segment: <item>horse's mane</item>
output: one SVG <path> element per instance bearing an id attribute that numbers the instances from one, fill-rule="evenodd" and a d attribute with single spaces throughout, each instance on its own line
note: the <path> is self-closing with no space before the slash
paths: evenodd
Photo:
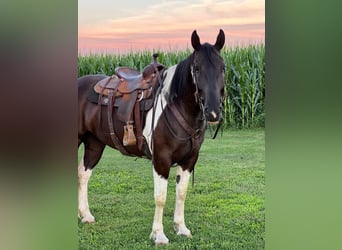
<path id="1" fill-rule="evenodd" d="M 192 53 L 189 57 L 179 63 L 176 68 L 171 84 L 169 92 L 168 101 L 170 103 L 172 103 L 175 97 L 179 96 L 179 95 L 182 90 L 184 90 L 185 85 L 190 81 L 191 77 L 190 67 L 192 61 L 193 55 Z"/>

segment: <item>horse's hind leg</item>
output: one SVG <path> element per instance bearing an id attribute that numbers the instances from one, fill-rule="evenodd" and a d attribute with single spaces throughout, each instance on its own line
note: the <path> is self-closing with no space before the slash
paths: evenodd
<path id="1" fill-rule="evenodd" d="M 81 219 L 82 223 L 92 223 L 96 222 L 94 216 L 90 213 L 88 201 L 88 182 L 90 177 L 93 171 L 89 169 L 85 170 L 84 161 L 82 158 L 78 167 L 78 214 Z"/>
<path id="2" fill-rule="evenodd" d="M 92 173 L 92 169 L 97 163 L 101 157 L 105 145 L 99 142 L 96 138 L 92 137 L 88 137 L 86 141 L 84 141 L 85 146 L 85 150 L 84 157 L 80 162 L 78 169 L 78 213 L 80 218 L 83 223 L 95 223 L 95 218 L 91 213 L 89 209 L 88 198 L 88 182 Z"/>

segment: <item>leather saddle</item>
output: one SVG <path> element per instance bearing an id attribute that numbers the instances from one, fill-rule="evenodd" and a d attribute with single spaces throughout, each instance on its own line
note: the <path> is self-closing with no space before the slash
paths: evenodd
<path id="1" fill-rule="evenodd" d="M 123 146 L 132 145 L 136 143 L 132 125 L 135 124 L 139 142 L 138 143 L 139 148 L 141 151 L 142 141 L 138 137 L 142 137 L 142 129 L 140 117 L 140 112 L 146 111 L 152 107 L 153 101 L 153 94 L 154 87 L 157 81 L 157 75 L 166 67 L 157 61 L 158 54 L 153 54 L 154 61 L 143 69 L 142 73 L 132 68 L 126 67 L 116 67 L 114 75 L 106 77 L 95 84 L 94 91 L 99 94 L 98 103 L 99 105 L 104 104 L 109 105 L 108 114 L 112 120 L 112 108 L 113 106 L 117 107 L 117 118 L 126 124 L 124 127 L 124 135 Z M 113 141 L 116 146 L 117 142 L 112 137 Z M 114 130 L 109 132 L 113 134 Z M 125 136 L 128 141 L 125 142 Z M 120 150 L 123 154 L 123 150 Z M 132 140 L 128 138 L 133 138 Z"/>
<path id="2" fill-rule="evenodd" d="M 127 122 L 132 113 L 133 107 L 136 101 L 140 101 L 145 100 L 150 98 L 152 94 L 154 86 L 157 80 L 157 74 L 156 70 L 160 70 L 161 68 L 159 63 L 159 69 L 152 63 L 145 67 L 142 73 L 132 68 L 126 67 L 117 67 L 115 70 L 115 74 L 111 76 L 105 78 L 96 83 L 94 87 L 95 92 L 99 94 L 99 103 L 108 104 L 108 100 L 104 98 L 105 102 L 102 102 L 103 96 L 108 97 L 110 91 L 113 91 L 115 99 L 114 106 L 118 107 L 118 118 L 123 122 Z M 144 105 L 148 110 L 150 105 Z"/>
<path id="3" fill-rule="evenodd" d="M 145 67 L 142 73 L 132 68 L 126 67 L 117 67 L 115 70 L 115 75 L 110 76 L 103 79 L 96 84 L 94 88 L 97 93 L 102 93 L 107 96 L 110 89 L 116 89 L 122 94 L 129 94 L 137 90 L 144 90 L 148 89 L 152 87 L 152 83 L 156 76 L 155 68 L 153 64 L 149 64 L 149 65 Z"/>

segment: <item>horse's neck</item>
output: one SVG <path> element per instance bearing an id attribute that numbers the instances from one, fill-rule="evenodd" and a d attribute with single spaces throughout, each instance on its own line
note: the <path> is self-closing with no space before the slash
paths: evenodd
<path id="1" fill-rule="evenodd" d="M 194 92 L 195 94 L 196 89 L 194 84 L 190 73 L 190 69 L 181 73 L 186 74 L 186 79 L 181 79 L 188 84 L 181 84 L 182 88 L 177 94 L 171 101 L 177 108 L 182 115 L 189 124 L 190 126 L 197 127 L 201 126 L 203 121 L 202 116 L 203 118 L 202 112 L 199 106 L 196 102 Z M 164 78 L 163 94 L 167 96 L 169 94 L 171 86 L 171 82 L 174 80 L 176 69 L 179 65 L 174 65 L 167 70 L 167 74 L 165 80 Z"/>
<path id="2" fill-rule="evenodd" d="M 189 124 L 191 126 L 194 128 L 197 128 L 201 126 L 204 121 L 203 118 L 203 113 L 200 107 L 196 102 L 195 98 L 194 93 L 195 90 L 189 89 L 191 90 L 184 90 L 185 95 L 180 96 L 180 98 L 175 99 L 175 103 L 180 112 L 184 117 L 185 119 Z"/>

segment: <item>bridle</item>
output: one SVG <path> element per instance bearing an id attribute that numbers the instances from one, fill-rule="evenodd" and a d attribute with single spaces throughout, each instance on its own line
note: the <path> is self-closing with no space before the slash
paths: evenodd
<path id="1" fill-rule="evenodd" d="M 197 55 L 195 51 L 193 63 L 190 67 L 191 76 L 192 76 L 193 83 L 195 86 L 195 91 L 194 93 L 196 104 L 198 104 L 200 108 L 202 115 L 202 119 L 205 120 L 206 120 L 204 109 L 204 103 L 203 105 L 204 100 L 203 99 L 199 93 L 198 88 L 198 82 L 196 72 L 198 68 L 195 62 L 196 60 Z M 222 119 L 220 119 L 215 132 L 213 136 L 212 134 L 212 130 L 211 125 L 208 124 L 208 121 L 206 121 L 207 126 L 209 126 L 210 130 L 210 134 L 212 139 L 215 139 L 220 128 L 222 124 Z M 221 97 L 221 102 L 223 102 L 225 97 Z"/>

